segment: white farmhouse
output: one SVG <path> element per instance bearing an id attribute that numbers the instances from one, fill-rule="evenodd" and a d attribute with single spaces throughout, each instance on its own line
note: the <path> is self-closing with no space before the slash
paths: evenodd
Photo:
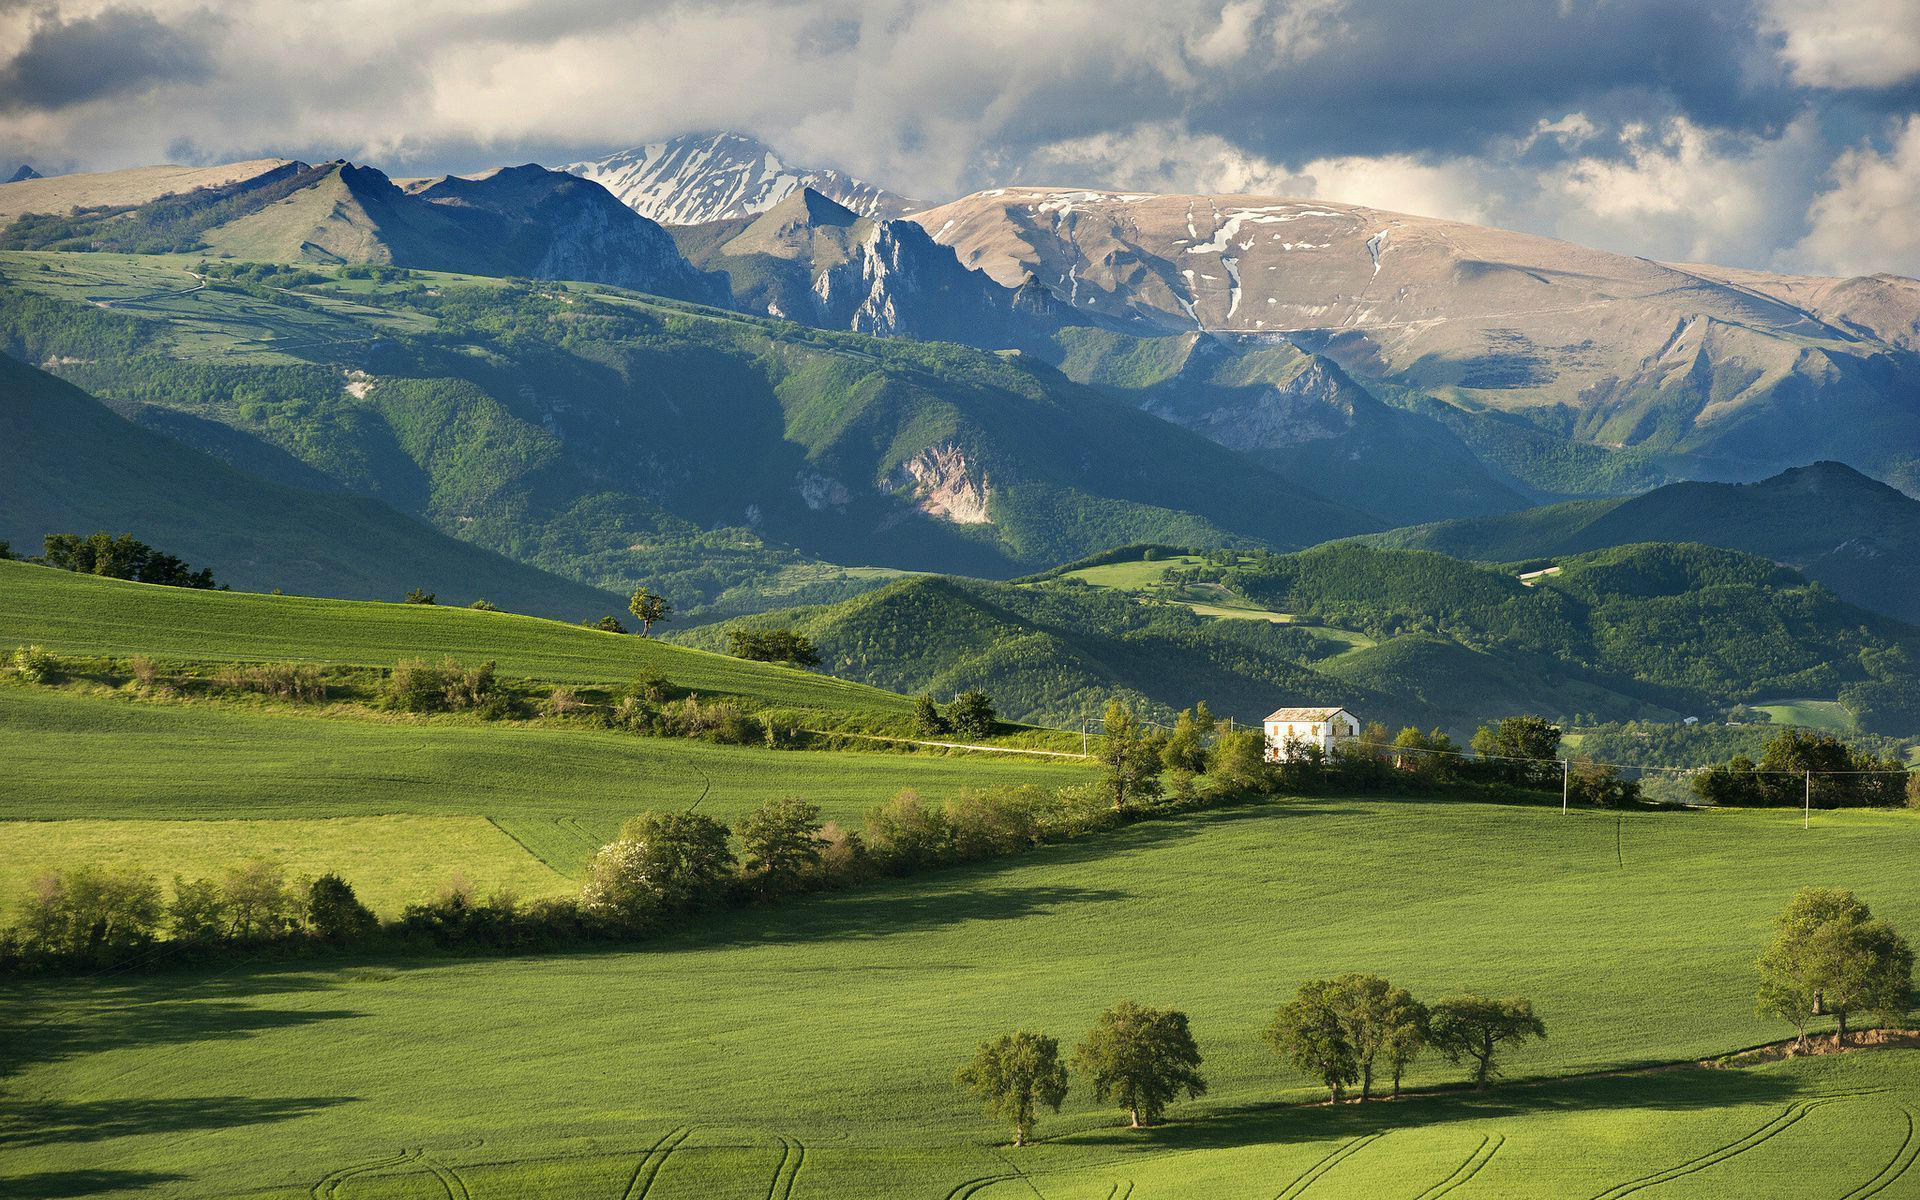
<path id="1" fill-rule="evenodd" d="M 1305 753 L 1308 747 L 1318 747 L 1322 755 L 1331 756 L 1341 741 L 1358 737 L 1361 731 L 1359 719 L 1343 708 L 1280 708 L 1265 718 L 1265 759 L 1270 762 L 1288 761 Z"/>

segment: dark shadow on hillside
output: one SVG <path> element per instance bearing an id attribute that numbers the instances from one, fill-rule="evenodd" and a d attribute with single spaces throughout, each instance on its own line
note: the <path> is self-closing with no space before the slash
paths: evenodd
<path id="1" fill-rule="evenodd" d="M 292 1119 L 352 1101 L 349 1097 L 260 1098 L 221 1096 L 158 1100 L 129 1098 L 89 1102 L 11 1101 L 0 1107 L 0 1151 L 25 1147 L 82 1142 L 149 1134 L 178 1134 Z"/>
<path id="2" fill-rule="evenodd" d="M 22 1200 L 61 1200 L 110 1192 L 128 1192 L 175 1182 L 185 1176 L 164 1173 L 94 1169 L 76 1169 L 64 1171 L 45 1172 L 0 1179 L 0 1198 L 18 1198 Z"/>
<path id="3" fill-rule="evenodd" d="M 1066 906 L 1128 899 L 1129 893 L 1117 890 L 1059 886 L 1001 886 L 945 881 L 951 886 L 878 889 L 835 896 L 823 902 L 729 914 L 706 929 L 673 942 L 659 943 L 659 949 L 877 938 L 978 921 L 1008 921 L 1039 915 Z"/>
<path id="4" fill-rule="evenodd" d="M 1628 1109 L 1681 1112 L 1748 1104 L 1784 1104 L 1816 1093 L 1802 1089 L 1794 1078 L 1783 1074 L 1701 1068 L 1680 1069 L 1502 1084 L 1483 1092 L 1448 1090 L 1391 1101 L 1339 1105 L 1256 1105 L 1218 1109 L 1189 1120 L 1178 1119 L 1143 1133 L 1120 1128 L 1072 1134 L 1059 1139 L 1062 1143 L 1166 1149 L 1207 1149 L 1343 1138 L 1407 1128 L 1425 1128 L 1459 1121 L 1530 1117 L 1552 1113 Z"/>
<path id="5" fill-rule="evenodd" d="M 261 1006 L 252 1002 L 257 997 L 291 992 L 327 990 L 339 984 L 308 972 L 279 974 L 232 972 L 198 978 L 171 972 L 147 978 L 121 978 L 105 983 L 86 978 L 51 981 L 40 987 L 15 985 L 4 992 L 5 1023 L 0 1025 L 0 1079 L 30 1065 L 115 1049 L 241 1039 L 263 1032 L 355 1018 L 364 1014 L 339 1008 L 301 1010 Z"/>

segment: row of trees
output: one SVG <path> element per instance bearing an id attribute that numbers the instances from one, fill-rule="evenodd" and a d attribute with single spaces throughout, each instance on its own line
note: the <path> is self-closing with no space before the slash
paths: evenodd
<path id="1" fill-rule="evenodd" d="M 44 553 L 36 560 L 46 565 L 78 573 L 171 586 L 204 589 L 217 587 L 212 571 L 205 568 L 195 571 L 182 559 L 157 549 L 124 533 L 117 536 L 101 531 L 88 535 L 49 533 L 44 537 Z M 12 549 L 5 543 L 0 543 L 0 558 L 10 558 Z"/>
<path id="2" fill-rule="evenodd" d="M 1787 729 L 1767 742 L 1757 762 L 1742 753 L 1692 776 L 1692 790 L 1705 804 L 1740 807 L 1811 805 L 1824 808 L 1864 806 L 1895 807 L 1905 804 L 1920 806 L 1920 773 L 1910 772 L 1898 758 L 1877 758 L 1830 735 Z"/>
<path id="3" fill-rule="evenodd" d="M 997 731 L 999 722 L 992 700 L 983 690 L 968 690 L 958 693 L 943 712 L 931 694 L 919 694 L 913 700 L 913 720 L 916 733 L 929 737 L 955 735 L 967 737 L 988 737 Z"/>
<path id="4" fill-rule="evenodd" d="M 1298 1070 L 1330 1087 L 1332 1103 L 1341 1102 L 1345 1086 L 1360 1081 L 1362 1101 L 1370 1099 L 1376 1066 L 1391 1073 L 1394 1097 L 1398 1098 L 1403 1072 L 1426 1047 L 1434 1047 L 1455 1063 L 1471 1064 L 1470 1082 L 1482 1089 L 1497 1075 L 1496 1058 L 1507 1048 L 1546 1033 L 1529 1000 L 1468 995 L 1450 998 L 1428 1008 L 1378 976 L 1351 974 L 1302 984 L 1294 999 L 1278 1011 L 1264 1034 L 1268 1043 Z M 1096 1101 L 1117 1103 L 1136 1130 L 1159 1123 L 1168 1105 L 1180 1097 L 1197 1098 L 1207 1091 L 1201 1056 L 1185 1012 L 1150 1008 L 1126 1001 L 1104 1011 L 1067 1061 L 1062 1059 L 1056 1038 L 1026 1029 L 985 1041 L 956 1073 L 956 1081 L 981 1101 L 988 1114 L 1012 1124 L 1014 1146 L 1026 1145 L 1042 1107 L 1058 1111 L 1068 1094 L 1069 1070 L 1084 1076 Z"/>

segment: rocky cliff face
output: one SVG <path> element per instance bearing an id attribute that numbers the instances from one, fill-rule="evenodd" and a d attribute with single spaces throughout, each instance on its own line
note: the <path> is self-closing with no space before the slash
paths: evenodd
<path id="1" fill-rule="evenodd" d="M 566 171 L 601 184 L 635 212 L 666 225 L 687 225 L 751 216 L 770 210 L 803 188 L 810 188 L 862 216 L 889 218 L 914 210 L 914 202 L 838 171 L 789 165 L 770 147 L 756 139 L 729 131 L 712 134 L 685 135 L 564 167 Z"/>

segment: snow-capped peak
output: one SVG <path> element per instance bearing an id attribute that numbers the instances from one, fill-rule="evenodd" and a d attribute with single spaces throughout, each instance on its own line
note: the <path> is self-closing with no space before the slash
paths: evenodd
<path id="1" fill-rule="evenodd" d="M 802 187 L 809 187 L 862 215 L 894 218 L 912 211 L 919 206 L 878 187 L 830 169 L 799 168 L 786 164 L 773 149 L 750 137 L 725 131 L 712 134 L 684 135 L 561 168 L 601 184 L 632 209 L 662 224 L 686 225 L 765 212 Z"/>

